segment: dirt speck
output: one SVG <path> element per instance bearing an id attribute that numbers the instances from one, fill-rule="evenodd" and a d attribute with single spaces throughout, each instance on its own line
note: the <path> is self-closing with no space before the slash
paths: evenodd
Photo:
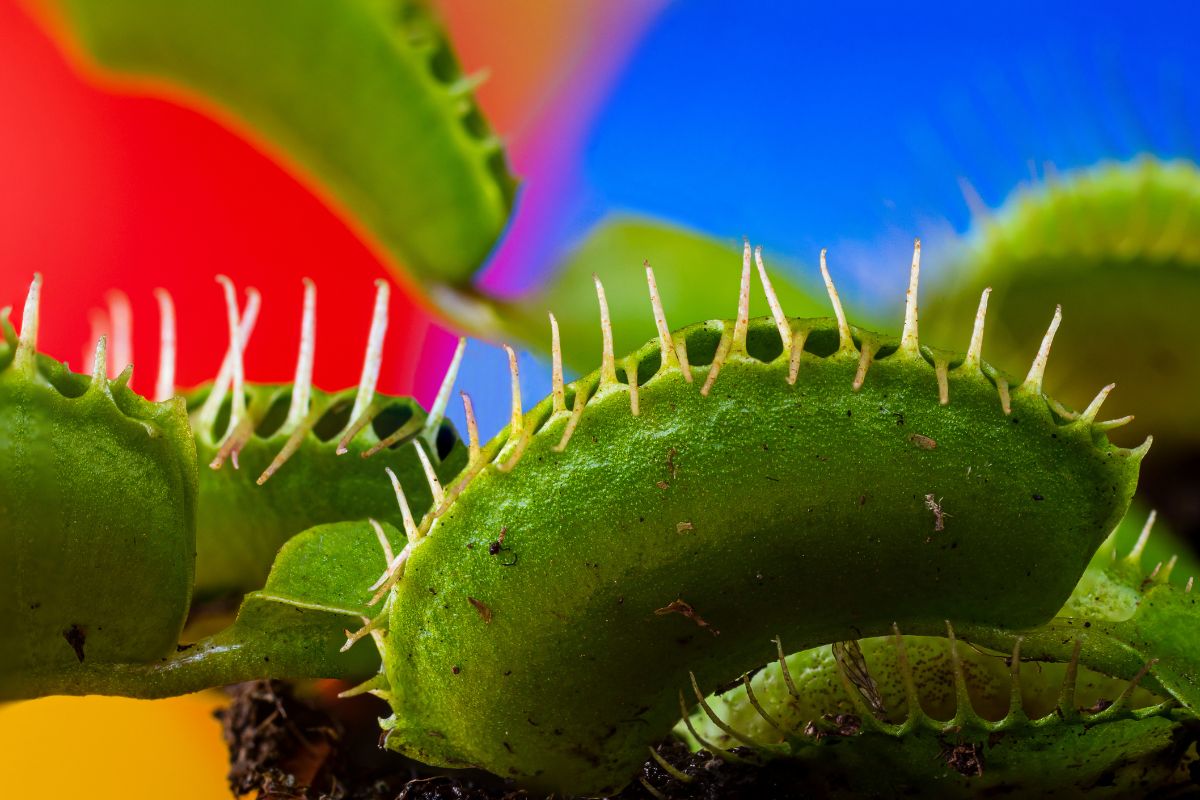
<path id="1" fill-rule="evenodd" d="M 676 599 L 664 607 L 655 610 L 655 614 L 659 616 L 664 616 L 672 614 L 679 614 L 695 622 L 697 626 L 708 631 L 714 636 L 719 635 L 719 631 L 713 627 L 699 615 L 691 605 L 682 599 Z"/>
<path id="2" fill-rule="evenodd" d="M 941 756 L 951 768 L 960 774 L 967 777 L 977 777 L 983 774 L 984 764 L 982 749 L 978 743 L 965 743 L 951 744 L 944 742 L 941 745 Z"/>
<path id="3" fill-rule="evenodd" d="M 491 608 L 481 601 L 472 597 L 467 597 L 468 601 L 478 612 L 485 623 L 486 624 L 490 624 L 493 618 L 493 612 Z"/>
<path id="4" fill-rule="evenodd" d="M 805 735 L 813 738 L 818 741 L 830 736 L 845 737 L 854 736 L 860 732 L 862 726 L 860 718 L 853 714 L 825 714 L 820 721 L 809 721 L 805 726 L 804 731 Z"/>
<path id="5" fill-rule="evenodd" d="M 693 531 L 695 529 L 693 523 L 689 521 L 682 521 L 677 523 L 676 527 L 677 533 L 684 533 Z"/>
<path id="6" fill-rule="evenodd" d="M 936 448 L 937 444 L 935 440 L 927 436 L 921 434 L 913 433 L 907 437 L 909 442 L 922 449 L 931 450 Z"/>
<path id="7" fill-rule="evenodd" d="M 945 530 L 945 520 L 952 516 L 944 511 L 940 499 L 935 498 L 934 494 L 930 493 L 925 495 L 924 499 L 925 507 L 933 513 L 934 517 L 934 530 L 938 532 Z"/>
<path id="8" fill-rule="evenodd" d="M 63 637 L 72 648 L 78 661 L 82 663 L 85 658 L 84 646 L 86 641 L 86 631 L 77 624 L 73 624 L 69 629 L 63 631 Z"/>

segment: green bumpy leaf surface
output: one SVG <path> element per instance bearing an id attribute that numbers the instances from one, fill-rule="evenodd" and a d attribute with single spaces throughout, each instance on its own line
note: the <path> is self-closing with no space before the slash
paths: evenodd
<path id="1" fill-rule="evenodd" d="M 123 661 L 149 661 L 173 651 L 189 606 L 195 550 L 196 463 L 183 402 L 149 403 L 127 388 L 128 373 L 114 381 L 75 374 L 55 360 L 19 348 L 6 318 L 0 318 L 5 340 L 0 345 L 0 696 L 10 693 L 32 672 L 83 668 Z"/>
<path id="2" fill-rule="evenodd" d="M 770 637 L 779 634 L 798 648 L 885 632 L 896 619 L 918 633 L 943 629 L 943 619 L 1020 628 L 1046 621 L 1061 607 L 1094 551 L 1121 519 L 1134 488 L 1141 453 L 1115 448 L 1084 419 L 1062 417 L 1034 385 L 1014 387 L 1006 415 L 996 386 L 1002 375 L 969 362 L 947 373 L 948 403 L 940 405 L 933 351 L 896 350 L 897 342 L 860 331 L 842 347 L 832 320 L 790 320 L 805 337 L 795 385 L 788 383 L 789 357 L 771 320 L 752 320 L 744 348 L 733 339 L 733 322 L 700 324 L 676 333 L 693 366 L 694 384 L 652 342 L 623 361 L 623 374 L 638 381 L 638 416 L 631 415 L 630 385 L 591 374 L 571 387 L 589 399 L 565 452 L 555 452 L 571 416 L 546 400 L 524 418 L 536 431 L 514 469 L 500 469 L 519 445 L 501 433 L 486 452 L 489 460 L 414 548 L 392 600 L 385 661 L 393 708 L 387 744 L 428 763 L 469 764 L 565 791 L 604 793 L 628 781 L 649 743 L 668 732 L 678 715 L 677 691 L 692 670 L 707 688 L 766 661 Z M 734 341 L 707 396 L 700 392 L 717 350 Z M 856 392 L 861 347 L 875 357 Z"/>
<path id="3" fill-rule="evenodd" d="M 1069 323 L 1054 344 L 1061 368 L 1048 377 L 1047 388 L 1065 402 L 1081 406 L 1108 380 L 1118 383 L 1111 404 L 1118 414 L 1133 411 L 1137 416 L 1126 435 L 1132 442 L 1151 432 L 1166 451 L 1195 448 L 1200 427 L 1200 405 L 1187 399 L 1200 396 L 1200 368 L 1194 353 L 1194 314 L 1200 306 L 1200 170 L 1190 162 L 1163 162 L 1145 159 L 1128 164 L 1108 164 L 1067 174 L 1017 194 L 993 216 L 984 220 L 953 263 L 949 282 L 935 303 L 939 316 L 928 318 L 929 328 L 943 337 L 971 316 L 984 286 L 992 287 L 988 315 L 1001 322 L 990 330 L 987 353 L 997 361 L 1033 353 L 1054 303 L 1063 303 Z"/>
<path id="4" fill-rule="evenodd" d="M 257 0 L 253 2 L 201 0 L 60 0 L 65 17 L 89 55 L 106 68 L 127 76 L 183 87 L 215 105 L 314 177 L 418 282 L 466 283 L 481 265 L 508 220 L 515 188 L 499 140 L 492 134 L 471 95 L 472 82 L 464 77 L 442 29 L 425 4 L 411 0 Z"/>
<path id="5" fill-rule="evenodd" d="M 291 539 L 282 547 L 264 588 L 245 597 L 235 622 L 223 631 L 164 657 L 111 664 L 81 664 L 59 669 L 31 670 L 14 686 L 0 687 L 0 698 L 31 697 L 48 694 L 114 694 L 146 698 L 171 696 L 242 681 L 264 678 L 298 679 L 320 677 L 362 681 L 379 671 L 378 652 L 364 641 L 342 653 L 347 629 L 359 628 L 367 616 L 378 611 L 366 605 L 372 594 L 367 588 L 388 566 L 376 534 L 367 521 L 319 525 Z M 404 537 L 393 526 L 381 525 L 392 547 L 400 547 Z"/>
<path id="6" fill-rule="evenodd" d="M 285 419 L 292 394 L 290 385 L 251 384 L 246 386 L 247 418 L 255 431 L 240 451 L 236 467 L 228 458 L 219 469 L 211 469 L 229 419 L 229 397 L 213 426 L 206 428 L 196 418 L 195 440 L 201 466 L 197 525 L 196 598 L 203 599 L 230 593 L 244 593 L 261 587 L 281 545 L 297 533 L 319 524 L 370 518 L 402 526 L 401 512 L 384 468 L 391 468 L 410 490 L 407 495 L 413 514 L 422 515 L 431 504 L 430 490 L 415 449 L 422 446 L 442 479 L 453 477 L 466 464 L 466 450 L 450 423 L 443 420 L 432 443 L 414 441 L 424 433 L 427 414 L 413 399 L 376 394 L 372 420 L 348 440 L 346 452 L 338 456 L 336 449 L 355 421 L 350 419 L 356 389 L 334 393 L 312 391 L 310 411 L 306 418 L 293 425 Z M 300 446 L 262 486 L 255 483 L 298 430 L 306 430 Z M 411 433 L 366 459 L 363 454 L 403 428 Z M 188 394 L 188 406 L 194 408 L 205 400 L 209 386 Z"/>
<path id="7" fill-rule="evenodd" d="M 549 340 L 547 312 L 554 311 L 560 328 L 564 363 L 577 370 L 590 370 L 599 359 L 601 343 L 592 275 L 598 276 L 603 283 L 612 319 L 615 352 L 630 352 L 643 343 L 646 331 L 654 330 L 654 316 L 647 292 L 644 261 L 653 268 L 668 320 L 677 326 L 698 320 L 720 318 L 728 313 L 728 299 L 737 295 L 738 273 L 727 268 L 741 257 L 741 247 L 660 220 L 617 214 L 599 223 L 549 279 L 548 286 L 524 298 L 498 305 L 498 324 L 533 348 L 543 349 Z M 773 282 L 784 311 L 793 316 L 815 316 L 828 312 L 823 290 L 815 294 L 775 271 Z M 770 313 L 764 299 L 752 298 L 751 315 Z"/>

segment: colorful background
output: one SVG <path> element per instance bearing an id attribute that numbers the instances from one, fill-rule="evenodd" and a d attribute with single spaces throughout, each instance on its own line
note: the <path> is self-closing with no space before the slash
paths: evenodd
<path id="1" fill-rule="evenodd" d="M 479 94 L 485 111 L 509 144 L 512 164 L 524 181 L 515 219 L 480 281 L 494 292 L 512 294 L 536 286 L 572 243 L 611 210 L 633 210 L 686 224 L 733 242 L 748 234 L 774 252 L 808 264 L 823 245 L 838 260 L 844 291 L 866 305 L 899 305 L 912 236 L 924 239 L 929 271 L 978 214 L 1048 172 L 1146 153 L 1194 158 L 1200 122 L 1200 53 L 1193 41 L 1199 14 L 1165 3 L 1116 4 L 930 4 L 919 13 L 879 3 L 843 5 L 694 2 L 455 2 L 442 3 L 465 68 L 491 73 Z M 248 377 L 261 381 L 291 378 L 302 274 L 314 278 L 320 290 L 316 379 L 326 389 L 355 383 L 375 278 L 386 277 L 380 259 L 299 180 L 251 144 L 180 100 L 119 95 L 77 69 L 41 7 L 2 3 L 0 19 L 0 305 L 19 305 L 34 270 L 45 274 L 43 348 L 78 367 L 91 335 L 89 316 L 113 287 L 126 291 L 134 309 L 135 384 L 148 391 L 156 364 L 157 315 L 151 291 L 162 285 L 180 299 L 180 383 L 194 384 L 214 375 L 227 343 L 216 272 L 264 292 L 262 315 L 248 351 Z M 211 713 L 215 694 L 149 704 L 114 699 L 50 699 L 0 708 L 0 752 L 9 796 L 46 796 L 46 775 L 61 775 L 61 796 L 72 796 L 83 779 L 90 797 L 158 796 L 171 778 L 171 797 L 224 798 L 224 754 Z M 396 292 L 380 389 L 431 400 L 455 335 Z M 486 436 L 507 418 L 506 362 L 492 345 L 471 343 L 459 384 L 475 397 Z M 522 373 L 530 397 L 549 385 L 545 366 L 526 358 Z"/>

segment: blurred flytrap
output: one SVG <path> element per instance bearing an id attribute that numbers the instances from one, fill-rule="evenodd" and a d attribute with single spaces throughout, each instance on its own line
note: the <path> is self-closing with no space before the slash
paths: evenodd
<path id="1" fill-rule="evenodd" d="M 1052 379 L 1049 387 L 1069 402 L 1083 402 L 1093 389 L 1086 382 L 1098 368 L 1120 385 L 1127 404 L 1137 415 L 1128 435 L 1137 438 L 1153 430 L 1160 446 L 1174 453 L 1196 450 L 1200 428 L 1200 405 L 1182 399 L 1200 396 L 1200 369 L 1187 344 L 1192 330 L 1191 314 L 1200 307 L 1200 171 L 1190 162 L 1163 162 L 1147 158 L 1127 164 L 1109 164 L 1047 177 L 1046 182 L 1019 190 L 999 211 L 977 219 L 977 227 L 953 259 L 948 285 L 935 288 L 940 312 L 933 328 L 942 336 L 973 307 L 973 299 L 984 286 L 992 287 L 991 305 L 1004 318 L 990 343 L 998 357 L 1008 358 L 1036 344 L 1030 330 L 1038 304 L 1058 301 L 1071 308 L 1076 328 L 1065 332 L 1056 345 L 1067 363 Z"/>
<path id="2" fill-rule="evenodd" d="M 682 318 L 694 321 L 721 316 L 720 290 L 736 283 L 721 266 L 732 249 L 702 236 L 653 221 L 620 218 L 602 225 L 552 280 L 552 286 L 518 299 L 491 297 L 473 284 L 509 218 L 516 190 L 499 138 L 492 131 L 472 96 L 482 77 L 464 75 L 442 28 L 425 0 L 273 0 L 250 3 L 217 3 L 201 0 L 163 3 L 152 0 L 60 0 L 63 17 L 90 61 L 140 91 L 183 90 L 300 169 L 361 231 L 382 247 L 386 263 L 412 292 L 461 329 L 490 341 L 520 340 L 526 347 L 549 354 L 539 328 L 548 311 L 558 310 L 565 326 L 577 332 L 583 324 L 580 313 L 594 272 L 620 293 L 635 293 L 642 261 L 649 259 L 659 268 L 663 297 Z M 564 359 L 575 370 L 588 369 L 596 357 L 590 337 L 564 337 Z M 777 277 L 781 296 L 798 312 L 816 312 L 817 300 Z M 641 304 L 619 302 L 613 310 L 639 321 L 650 321 Z M 620 351 L 636 347 L 639 327 L 620 325 Z"/>

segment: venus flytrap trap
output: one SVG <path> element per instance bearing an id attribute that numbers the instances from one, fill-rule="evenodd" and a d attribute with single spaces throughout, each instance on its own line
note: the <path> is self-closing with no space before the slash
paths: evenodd
<path id="1" fill-rule="evenodd" d="M 197 512 L 195 599 L 202 600 L 260 589 L 280 546 L 296 534 L 317 524 L 370 517 L 399 526 L 401 519 L 391 489 L 377 479 L 383 466 L 411 479 L 423 476 L 426 462 L 445 478 L 457 474 L 465 461 L 465 449 L 444 413 L 464 341 L 446 374 L 443 387 L 429 414 L 412 398 L 385 395 L 376 391 L 388 314 L 388 284 L 378 281 L 359 386 L 330 394 L 312 386 L 316 332 L 316 286 L 305 278 L 300 333 L 294 380 L 291 384 L 259 384 L 244 379 L 244 352 L 256 325 L 262 296 L 248 288 L 244 308 L 239 309 L 233 283 L 221 275 L 231 344 L 214 380 L 182 393 L 188 408 L 200 470 Z M 161 288 L 158 292 L 161 327 L 155 397 L 159 402 L 175 396 L 176 335 L 172 297 Z M 110 330 L 124 352 L 130 352 L 130 315 L 110 311 L 98 329 Z M 423 513 L 431 501 L 427 491 L 417 490 L 411 500 L 418 513 Z M 331 489 L 314 493 L 314 486 Z"/>
<path id="2" fill-rule="evenodd" d="M 188 609 L 193 577 L 197 470 L 184 407 L 180 399 L 152 404 L 128 388 L 129 368 L 111 382 L 104 373 L 106 341 L 97 342 L 97 368 L 90 376 L 71 372 L 65 365 L 37 352 L 41 277 L 34 277 L 24 308 L 19 337 L 8 320 L 8 308 L 0 317 L 0 561 L 0 696 L 30 675 L 88 664 L 152 661 L 173 652 Z"/>
<path id="3" fill-rule="evenodd" d="M 997 328 L 992 351 L 1007 359 L 1031 345 L 1035 311 L 1045 302 L 1064 302 L 1077 322 L 1058 345 L 1065 364 L 1049 388 L 1067 402 L 1079 402 L 1091 391 L 1090 374 L 1098 368 L 1122 385 L 1126 398 L 1139 415 L 1129 434 L 1136 437 L 1152 430 L 1162 448 L 1174 455 L 1194 452 L 1200 424 L 1195 403 L 1176 401 L 1200 393 L 1200 374 L 1190 350 L 1190 314 L 1200 303 L 1200 243 L 1195 234 L 1200 207 L 1200 173 L 1194 163 L 1143 158 L 1128 164 L 1107 163 L 1046 177 L 1044 182 L 1018 190 L 996 212 L 977 218 L 974 231 L 953 256 L 947 282 L 938 288 L 937 307 L 964 314 L 983 285 L 993 286 L 992 303 L 1008 324 Z M 934 320 L 939 335 L 953 330 L 955 313 Z"/>
<path id="4" fill-rule="evenodd" d="M 201 467 L 197 530 L 198 545 L 196 591 L 200 598 L 259 589 L 280 546 L 294 535 L 315 525 L 370 517 L 399 526 L 402 521 L 389 485 L 378 478 L 385 466 L 416 485 L 411 501 L 418 513 L 424 513 L 432 500 L 422 481 L 427 463 L 445 479 L 457 473 L 465 462 L 465 449 L 444 413 L 461 349 L 446 377 L 443 389 L 429 414 L 412 398 L 389 396 L 376 391 L 387 319 L 388 285 L 378 283 L 359 387 L 331 394 L 312 387 L 316 330 L 316 286 L 306 281 L 295 378 L 292 384 L 249 384 L 242 379 L 242 354 L 254 326 L 258 302 L 256 293 L 250 293 L 245 310 L 238 310 L 231 283 L 225 286 L 231 346 L 215 382 L 186 393 Z"/>
<path id="5" fill-rule="evenodd" d="M 514 379 L 513 423 L 483 448 L 472 448 L 468 468 L 425 519 L 408 527 L 408 544 L 379 582 L 380 612 L 354 638 L 371 633 L 382 643 L 383 672 L 368 687 L 392 703 L 386 744 L 427 763 L 479 767 L 553 789 L 601 793 L 619 788 L 678 715 L 677 688 L 690 672 L 704 685 L 715 685 L 762 662 L 761 642 L 780 634 L 798 648 L 887 631 L 896 619 L 915 632 L 940 632 L 944 621 L 1021 629 L 1048 620 L 1064 602 L 1095 549 L 1123 516 L 1148 442 L 1133 450 L 1112 446 L 1097 415 L 1107 390 L 1078 415 L 1045 397 L 1040 389 L 1058 313 L 1024 381 L 1011 378 L 981 361 L 986 295 L 965 357 L 920 346 L 916 297 L 920 249 L 915 252 L 902 336 L 898 340 L 850 327 L 822 259 L 835 319 L 786 318 L 758 261 L 772 317 L 747 319 L 753 256 L 746 245 L 736 317 L 669 331 L 648 274 L 660 337 L 619 361 L 613 353 L 604 290 L 597 281 L 604 351 L 600 369 L 565 387 L 557 376 L 552 395 L 524 413 Z M 488 547 L 501 537 L 517 561 L 498 560 Z M 925 503 L 931 494 L 943 510 L 944 531 Z"/>
<path id="6" fill-rule="evenodd" d="M 731 758 L 800 760 L 811 773 L 819 796 L 854 796 L 929 791 L 931 786 L 946 797 L 1005 791 L 1031 795 L 1087 794 L 1118 797 L 1185 789 L 1200 732 L 1196 711 L 1200 648 L 1193 634 L 1200 617 L 1191 577 L 1171 583 L 1173 560 L 1145 570 L 1141 558 L 1154 519 L 1152 515 L 1134 549 L 1119 559 L 1111 536 L 1056 619 L 1029 631 L 998 631 L 948 626 L 944 638 L 902 635 L 897 625 L 891 636 L 870 638 L 803 651 L 786 657 L 780 643 L 777 660 L 720 695 L 704 698 L 694 683 L 683 691 L 700 706 L 678 728 L 691 745 L 726 755 L 732 747 L 750 748 Z"/>

